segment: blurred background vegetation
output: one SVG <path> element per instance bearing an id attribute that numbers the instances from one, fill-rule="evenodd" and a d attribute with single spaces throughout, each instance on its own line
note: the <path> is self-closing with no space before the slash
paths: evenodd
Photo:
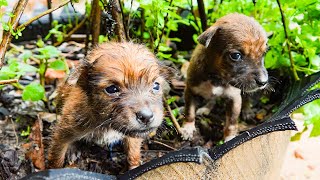
<path id="1" fill-rule="evenodd" d="M 307 0 L 303 1 L 297 0 L 214 0 L 210 1 L 194 0 L 122 0 L 119 5 L 121 18 L 124 28 L 126 38 L 136 42 L 144 43 L 155 52 L 158 58 L 162 60 L 169 60 L 179 68 L 189 60 L 191 52 L 197 43 L 197 37 L 209 26 L 219 18 L 227 14 L 235 12 L 242 13 L 253 17 L 262 24 L 269 36 L 269 50 L 265 58 L 265 66 L 270 71 L 276 70 L 278 75 L 287 80 L 278 82 L 284 86 L 291 81 L 297 81 L 303 77 L 319 71 L 320 67 L 320 38 L 319 34 L 320 24 L 320 5 L 319 0 Z M 22 90 L 22 99 L 26 101 L 39 101 L 48 102 L 49 96 L 46 92 L 45 74 L 49 68 L 56 70 L 65 71 L 68 75 L 69 69 L 64 56 L 61 56 L 61 52 L 57 47 L 70 38 L 70 34 L 77 32 L 77 27 L 84 24 L 88 27 L 97 25 L 93 22 L 99 23 L 99 36 L 95 38 L 94 31 L 87 33 L 86 48 L 93 44 L 109 41 L 120 36 L 115 29 L 119 23 L 111 12 L 114 1 L 101 0 L 92 2 L 86 1 L 58 1 L 58 5 L 82 3 L 85 12 L 73 19 L 62 23 L 57 20 L 51 20 L 51 26 L 48 32 L 37 38 L 36 49 L 28 50 L 11 45 L 6 54 L 6 58 L 2 59 L 3 65 L 0 72 L 0 80 L 18 79 L 27 73 L 34 72 L 38 73 L 39 80 L 26 85 L 19 82 L 11 84 L 17 89 Z M 3 51 L 7 49 L 3 47 L 7 32 L 16 40 L 25 38 L 24 32 L 29 24 L 15 26 L 12 21 L 7 21 L 9 17 L 13 18 L 18 15 L 11 11 L 2 11 L 0 15 L 0 21 L 2 25 L 3 33 L 1 46 Z M 311 137 L 320 135 L 320 101 L 317 100 L 295 111 L 305 114 L 305 128 L 312 127 Z M 99 3 L 98 8 L 102 15 L 98 21 L 94 20 L 98 11 L 93 2 Z M 5 8 L 8 4 L 9 0 L 0 0 L 0 7 Z M 178 111 L 174 111 L 174 116 L 178 116 Z M 267 97 L 260 100 L 266 102 Z M 169 99 L 168 104 L 175 100 Z M 299 134 L 294 139 L 299 139 Z"/>

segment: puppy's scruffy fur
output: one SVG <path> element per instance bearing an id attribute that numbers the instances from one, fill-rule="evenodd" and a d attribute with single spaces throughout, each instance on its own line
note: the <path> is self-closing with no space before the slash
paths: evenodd
<path id="1" fill-rule="evenodd" d="M 154 55 L 145 46 L 132 43 L 121 43 L 109 42 L 93 49 L 79 67 L 70 76 L 65 84 L 59 88 L 59 94 L 58 103 L 62 106 L 61 111 L 62 116 L 53 129 L 52 141 L 48 153 L 48 162 L 49 168 L 59 168 L 63 166 L 66 152 L 70 144 L 75 141 L 82 139 L 91 140 L 100 144 L 109 144 L 119 140 L 124 139 L 125 146 L 129 168 L 133 168 L 139 165 L 140 161 L 140 147 L 143 140 L 149 133 L 156 130 L 162 122 L 163 117 L 162 91 L 161 87 L 170 74 L 168 69 L 161 65 Z"/>
<path id="2" fill-rule="evenodd" d="M 191 139 L 195 130 L 195 122 L 197 100 L 194 96 L 200 96 L 209 102 L 205 107 L 198 109 L 197 114 L 209 114 L 212 108 L 214 103 L 212 102 L 215 97 L 225 97 L 228 101 L 227 107 L 226 122 L 224 128 L 224 139 L 227 141 L 237 135 L 238 131 L 237 122 L 241 109 L 242 100 L 241 95 L 241 91 L 245 93 L 249 93 L 266 87 L 268 82 L 268 75 L 264 65 L 264 56 L 267 50 L 267 36 L 261 25 L 253 19 L 244 15 L 235 13 L 223 17 L 217 20 L 217 22 L 199 36 L 198 40 L 200 44 L 196 48 L 193 53 L 187 75 L 185 94 L 185 112 L 186 120 L 183 125 L 182 130 L 184 139 Z"/>

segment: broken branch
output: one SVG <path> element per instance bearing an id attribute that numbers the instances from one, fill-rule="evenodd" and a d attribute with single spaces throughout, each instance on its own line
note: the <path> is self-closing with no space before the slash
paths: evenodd
<path id="1" fill-rule="evenodd" d="M 19 26 L 18 29 L 20 29 L 24 28 L 33 22 L 46 15 L 64 6 L 71 1 L 69 0 L 63 2 L 57 6 L 42 13 L 34 17 L 25 23 Z"/>
<path id="2" fill-rule="evenodd" d="M 10 24 L 13 31 L 14 29 L 14 32 L 17 28 L 19 21 L 20 18 L 27 4 L 28 0 L 19 0 L 15 5 L 12 12 L 15 15 L 9 18 L 11 19 L 8 20 L 8 24 Z M 3 31 L 3 35 L 2 40 L 0 46 L 0 68 L 3 66 L 5 54 L 8 47 L 12 39 L 12 36 L 11 31 Z"/>

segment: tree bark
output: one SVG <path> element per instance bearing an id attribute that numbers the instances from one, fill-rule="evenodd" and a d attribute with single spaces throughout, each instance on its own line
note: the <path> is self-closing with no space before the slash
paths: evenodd
<path id="1" fill-rule="evenodd" d="M 119 0 L 110 0 L 109 2 L 111 6 L 111 11 L 114 21 L 115 19 L 116 25 L 116 34 L 119 42 L 123 42 L 127 40 L 126 35 L 126 33 L 121 16 L 121 9 Z"/>
<path id="2" fill-rule="evenodd" d="M 91 22 L 92 44 L 93 46 L 98 44 L 99 42 L 100 29 L 101 15 L 101 9 L 99 5 L 99 0 L 94 0 L 92 1 L 91 14 Z"/>

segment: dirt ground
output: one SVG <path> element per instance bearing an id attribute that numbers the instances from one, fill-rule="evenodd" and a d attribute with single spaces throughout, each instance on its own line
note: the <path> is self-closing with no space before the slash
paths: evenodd
<path id="1" fill-rule="evenodd" d="M 299 141 L 290 142 L 286 154 L 281 173 L 281 180 L 302 180 L 306 179 L 315 180 L 320 180 L 320 138 L 310 138 L 308 137 L 310 133 L 311 129 L 310 127 L 309 130 L 303 134 Z M 296 114 L 294 116 L 295 122 L 300 132 L 303 128 L 303 120 L 300 120 L 302 115 Z M 292 132 L 293 136 L 296 132 Z"/>

